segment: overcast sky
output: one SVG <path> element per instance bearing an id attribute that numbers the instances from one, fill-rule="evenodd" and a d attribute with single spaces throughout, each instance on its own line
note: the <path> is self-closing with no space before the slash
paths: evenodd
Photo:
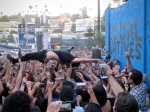
<path id="1" fill-rule="evenodd" d="M 61 13 L 67 13 L 74 14 L 78 13 L 81 14 L 81 11 L 79 9 L 83 7 L 87 7 L 88 15 L 92 17 L 98 16 L 97 15 L 97 0 L 0 0 L 0 12 L 3 12 L 4 15 L 10 15 L 21 12 L 24 11 L 26 14 L 28 10 L 29 11 L 28 14 L 34 11 L 45 11 L 44 5 L 47 5 L 47 9 L 49 10 L 50 14 L 47 14 L 53 16 L 57 16 Z M 104 13 L 104 12 L 108 5 L 108 3 L 112 3 L 113 0 L 99 0 L 102 2 L 100 3 L 101 9 L 101 17 Z M 29 6 L 30 5 L 32 5 L 33 7 L 32 11 L 30 11 Z M 35 5 L 37 5 L 37 9 L 35 6 Z M 91 7 L 91 11 L 90 9 Z"/>

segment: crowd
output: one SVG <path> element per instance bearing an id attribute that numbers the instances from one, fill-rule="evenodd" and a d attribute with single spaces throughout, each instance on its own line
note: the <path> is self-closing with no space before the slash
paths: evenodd
<path id="1" fill-rule="evenodd" d="M 137 70 L 133 68 L 130 59 L 130 53 L 126 51 L 126 57 L 127 63 L 121 71 L 118 59 L 111 58 L 110 52 L 106 52 L 102 48 L 100 53 L 107 56 L 104 60 L 97 59 L 85 58 L 86 57 L 91 57 L 92 52 L 86 49 L 77 51 L 74 56 L 70 54 L 71 48 L 66 51 L 41 51 L 37 53 L 30 53 L 22 56 L 19 50 L 19 59 L 15 59 L 8 55 L 7 57 L 3 56 L 0 56 L 0 112 L 150 112 L 150 89 L 148 89 L 145 83 L 146 81 L 146 75 Z M 106 70 L 107 71 L 103 72 L 99 65 L 103 64 Z M 102 74 L 108 75 L 106 76 L 108 77 L 102 78 Z M 95 64 L 91 63 L 94 62 Z"/>

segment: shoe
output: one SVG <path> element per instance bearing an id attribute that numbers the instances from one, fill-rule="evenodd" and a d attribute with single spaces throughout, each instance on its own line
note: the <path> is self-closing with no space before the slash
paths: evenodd
<path id="1" fill-rule="evenodd" d="M 22 56 L 21 49 L 19 49 L 18 53 L 18 57 L 21 58 Z"/>
<path id="2" fill-rule="evenodd" d="M 70 47 L 70 49 L 69 47 L 67 51 L 69 52 L 73 51 L 71 50 L 75 48 L 74 47 Z"/>
<path id="3" fill-rule="evenodd" d="M 13 57 L 9 54 L 7 54 L 7 59 L 8 59 L 13 63 L 11 64 L 15 64 L 13 60 Z"/>

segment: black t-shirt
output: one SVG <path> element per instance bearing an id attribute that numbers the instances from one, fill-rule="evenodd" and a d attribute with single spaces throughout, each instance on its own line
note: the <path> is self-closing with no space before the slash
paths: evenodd
<path id="1" fill-rule="evenodd" d="M 75 57 L 69 53 L 65 51 L 59 51 L 61 50 L 57 51 L 52 51 L 57 54 L 61 62 L 61 63 L 65 64 L 66 63 L 71 63 L 73 59 L 74 61 Z M 72 67 L 76 67 L 80 65 L 80 63 L 74 63 L 73 62 Z"/>

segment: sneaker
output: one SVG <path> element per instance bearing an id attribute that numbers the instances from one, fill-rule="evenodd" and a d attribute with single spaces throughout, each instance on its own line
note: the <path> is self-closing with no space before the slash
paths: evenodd
<path id="1" fill-rule="evenodd" d="M 13 60 L 13 57 L 9 54 L 7 54 L 7 59 L 8 59 L 14 64 L 15 64 Z"/>

